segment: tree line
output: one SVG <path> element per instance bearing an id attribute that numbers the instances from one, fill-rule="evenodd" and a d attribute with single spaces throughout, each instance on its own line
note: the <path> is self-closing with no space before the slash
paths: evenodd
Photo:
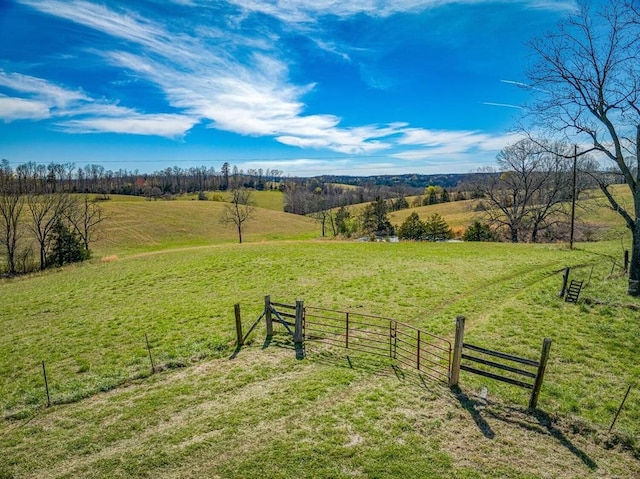
<path id="1" fill-rule="evenodd" d="M 524 138 L 503 148 L 497 156 L 495 167 L 484 167 L 475 174 L 467 174 L 467 179 L 451 192 L 440 186 L 428 185 L 422 195 L 415 196 L 410 203 L 412 207 L 438 204 L 455 200 L 474 199 L 475 221 L 462 235 L 462 239 L 469 241 L 552 242 L 568 240 L 573 229 L 576 209 L 579 213 L 586 208 L 582 201 L 602 183 L 620 183 L 620 176 L 614 171 L 603 171 L 601 165 L 588 155 L 578 155 L 573 145 L 563 142 L 540 139 Z M 357 190 L 352 188 L 346 199 L 342 196 L 344 188 L 332 186 L 326 189 L 318 187 L 312 192 L 308 188 L 295 191 L 302 198 L 307 198 L 306 206 L 312 210 L 309 214 L 321 223 L 324 237 L 326 228 L 333 236 L 361 234 L 377 237 L 397 234 L 400 239 L 419 241 L 444 241 L 453 237 L 453 232 L 437 212 L 423 221 L 415 211 L 399 226 L 393 226 L 387 214 L 410 206 L 406 196 L 382 189 L 391 197 L 379 195 L 364 207 L 356 211 L 345 204 Z M 579 240 L 589 239 L 589 230 L 577 228 Z M 325 190 L 331 193 L 324 197 Z"/>
<path id="2" fill-rule="evenodd" d="M 90 256 L 90 245 L 94 240 L 98 225 L 104 220 L 102 209 L 96 200 L 91 200 L 88 195 L 73 195 L 62 189 L 58 183 L 42 182 L 33 177 L 22 177 L 8 166 L 8 162 L 4 161 L 0 165 L 0 256 L 4 256 L 4 265 L 0 267 L 0 273 L 13 275 L 84 260 Z"/>
<path id="3" fill-rule="evenodd" d="M 585 198 L 588 193 L 596 188 L 598 179 L 608 175 L 589 155 L 577 156 L 572 145 L 562 142 L 525 138 L 502 149 L 496 159 L 497 167 L 486 167 L 479 170 L 482 174 L 472 177 L 464 186 L 478 202 L 475 208 L 479 216 L 491 229 L 496 238 L 514 242 L 547 242 L 568 240 L 571 227 L 572 205 Z"/>
<path id="4" fill-rule="evenodd" d="M 0 166 L 6 171 L 11 170 L 15 180 L 18 191 L 22 193 L 36 192 L 51 192 L 88 193 L 105 195 L 114 194 L 145 196 L 151 198 L 160 198 L 197 192 L 233 189 L 242 187 L 260 190 L 277 188 L 282 178 L 283 171 L 275 169 L 249 169 L 245 171 L 226 162 L 218 169 L 204 166 L 185 168 L 175 166 L 151 173 L 142 173 L 137 170 L 119 169 L 115 171 L 109 170 L 98 164 L 88 164 L 83 167 L 71 162 L 67 163 L 53 163 L 45 164 L 33 162 L 22 163 L 12 169 L 8 160 L 3 159 Z"/>

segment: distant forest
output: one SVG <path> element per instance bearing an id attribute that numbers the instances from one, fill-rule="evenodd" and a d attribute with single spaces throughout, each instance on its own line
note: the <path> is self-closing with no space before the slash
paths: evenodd
<path id="1" fill-rule="evenodd" d="M 150 173 L 143 173 L 137 170 L 120 169 L 116 171 L 109 170 L 98 164 L 78 166 L 74 163 L 51 163 L 47 164 L 28 162 L 12 167 L 8 160 L 2 159 L 0 166 L 6 177 L 13 177 L 19 190 L 26 192 L 59 192 L 91 193 L 105 195 L 116 194 L 143 196 L 154 199 L 169 198 L 175 195 L 208 191 L 222 191 L 238 188 L 247 188 L 259 190 L 272 189 L 289 190 L 304 187 L 313 190 L 326 192 L 328 185 L 342 185 L 359 187 L 365 191 L 352 192 L 349 204 L 360 200 L 366 201 L 376 196 L 392 197 L 401 194 L 421 194 L 428 185 L 451 189 L 475 174 L 450 174 L 420 175 L 416 174 L 365 176 L 318 176 L 310 178 L 285 176 L 283 171 L 275 169 L 253 169 L 243 170 L 226 162 L 219 169 L 204 166 L 185 168 L 174 166 Z"/>
<path id="2" fill-rule="evenodd" d="M 142 173 L 137 170 L 120 169 L 116 171 L 108 170 L 97 164 L 89 164 L 83 167 L 70 163 L 58 163 L 40 164 L 33 162 L 24 163 L 12 168 L 8 160 L 4 159 L 0 161 L 0 169 L 6 178 L 12 178 L 16 188 L 20 193 L 41 192 L 53 193 L 59 192 L 133 195 L 167 199 L 176 195 L 206 191 L 223 190 L 245 187 L 259 190 L 276 187 L 282 181 L 282 170 L 261 169 L 243 171 L 225 162 L 219 170 L 205 166 L 185 168 L 175 166 L 151 173 Z"/>
<path id="3" fill-rule="evenodd" d="M 372 185 L 393 187 L 394 186 L 402 186 L 424 190 L 426 186 L 440 186 L 444 188 L 454 188 L 459 184 L 466 181 L 476 173 L 469 173 L 467 174 L 434 174 L 430 175 L 414 174 L 390 175 L 362 176 L 328 175 L 318 176 L 313 178 L 325 183 L 336 183 L 355 186 L 361 186 Z"/>

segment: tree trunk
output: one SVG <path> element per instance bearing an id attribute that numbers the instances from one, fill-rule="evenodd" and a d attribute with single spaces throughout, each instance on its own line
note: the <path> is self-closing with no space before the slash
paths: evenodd
<path id="1" fill-rule="evenodd" d="M 511 242 L 514 243 L 518 243 L 518 229 L 513 227 L 510 228 L 511 234 Z"/>
<path id="2" fill-rule="evenodd" d="M 238 224 L 237 226 L 238 230 L 239 242 L 241 245 L 242 241 L 242 228 L 241 224 Z"/>
<path id="3" fill-rule="evenodd" d="M 628 286 L 627 294 L 633 296 L 640 296 L 640 219 L 636 219 L 635 226 L 632 231 L 632 247 L 631 260 L 629 269 Z"/>

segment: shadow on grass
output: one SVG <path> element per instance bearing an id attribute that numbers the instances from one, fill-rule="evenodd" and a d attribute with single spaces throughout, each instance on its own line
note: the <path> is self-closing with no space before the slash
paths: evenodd
<path id="1" fill-rule="evenodd" d="M 388 362 L 380 360 L 378 357 L 371 357 L 355 354 L 351 354 L 347 351 L 341 353 L 337 351 L 329 350 L 312 350 L 306 350 L 306 358 L 316 363 L 351 369 L 371 374 L 389 376 L 397 375 L 392 367 Z"/>
<path id="2" fill-rule="evenodd" d="M 484 417 L 488 416 L 505 423 L 525 429 L 539 434 L 552 436 L 561 445 L 583 462 L 586 467 L 593 471 L 598 468 L 597 463 L 583 451 L 571 442 L 564 432 L 554 425 L 552 418 L 545 412 L 538 410 L 494 407 L 484 400 L 470 398 L 459 390 L 454 392 L 456 398 L 460 403 L 471 415 L 474 421 L 482 433 L 489 439 L 493 439 L 496 435 Z"/>
<path id="3" fill-rule="evenodd" d="M 453 392 L 455 397 L 459 402 L 463 408 L 469 412 L 472 418 L 484 436 L 489 439 L 494 439 L 495 435 L 494 431 L 482 415 L 481 411 L 486 404 L 483 400 L 481 401 L 469 398 L 466 394 L 459 389 L 455 389 Z"/>
<path id="4" fill-rule="evenodd" d="M 296 357 L 298 359 L 304 359 L 305 355 L 304 346 L 300 345 L 294 343 L 290 335 L 279 334 L 275 334 L 272 336 L 267 336 L 262 344 L 261 349 L 264 350 L 270 347 L 274 347 L 283 349 L 287 349 L 295 351 Z M 228 359 L 231 360 L 235 359 L 245 347 L 249 347 L 251 344 L 246 344 L 242 346 L 236 346 L 233 352 Z"/>
<path id="5" fill-rule="evenodd" d="M 507 423 L 517 425 L 532 431 L 544 434 L 548 434 L 554 438 L 564 447 L 579 459 L 591 470 L 596 470 L 598 467 L 596 462 L 592 459 L 583 451 L 573 444 L 561 430 L 555 426 L 553 421 L 548 414 L 540 410 L 527 410 L 527 414 L 536 420 L 538 424 L 531 424 L 517 418 L 513 419 L 507 415 L 501 415 L 489 411 L 487 412 L 497 419 Z"/>
<path id="6" fill-rule="evenodd" d="M 402 367 L 392 360 L 382 356 L 350 350 L 320 349 L 314 348 L 306 351 L 306 358 L 311 361 L 336 367 L 348 368 L 366 374 L 392 378 L 396 378 L 398 382 L 410 384 L 424 390 L 437 397 L 446 398 L 450 395 L 448 387 L 442 381 L 410 368 Z"/>

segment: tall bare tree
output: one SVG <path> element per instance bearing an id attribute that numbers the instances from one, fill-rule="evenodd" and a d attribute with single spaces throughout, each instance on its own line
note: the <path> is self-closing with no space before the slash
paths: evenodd
<path id="1" fill-rule="evenodd" d="M 105 219 L 102 208 L 96 200 L 90 200 L 89 195 L 85 194 L 79 198 L 75 195 L 65 212 L 65 217 L 70 224 L 74 233 L 81 239 L 86 252 L 90 254 L 90 245 L 96 237 L 97 231 L 99 226 Z"/>
<path id="2" fill-rule="evenodd" d="M 72 204 L 71 197 L 65 193 L 51 193 L 47 194 L 30 194 L 26 196 L 27 207 L 31 215 L 31 221 L 28 225 L 28 228 L 32 233 L 38 243 L 40 260 L 40 269 L 43 270 L 47 268 L 47 256 L 52 234 L 57 223 L 61 222 L 67 213 Z"/>
<path id="3" fill-rule="evenodd" d="M 7 274 L 12 275 L 17 274 L 17 256 L 19 240 L 22 232 L 20 228 L 21 216 L 25 202 L 24 197 L 20 192 L 18 183 L 14 177 L 13 173 L 5 159 L 0 166 L 0 245 L 3 245 L 7 261 Z"/>
<path id="4" fill-rule="evenodd" d="M 236 226 L 239 242 L 242 243 L 243 238 L 242 234 L 245 223 L 254 217 L 255 209 L 255 203 L 252 197 L 251 191 L 244 189 L 233 189 L 230 203 L 225 204 L 219 221 L 224 224 L 232 224 Z"/>
<path id="5" fill-rule="evenodd" d="M 562 211 L 562 203 L 570 198 L 570 189 L 571 183 L 568 179 L 568 161 L 559 152 L 562 148 L 561 144 L 551 145 L 541 140 L 536 141 L 524 139 L 505 147 L 497 156 L 498 168 L 484 168 L 482 174 L 475 177 L 473 189 L 482 196 L 486 215 L 490 223 L 499 229 L 507 229 L 510 241 L 515 242 L 526 240 L 537 241 L 540 231 L 552 225 Z"/>
<path id="6" fill-rule="evenodd" d="M 636 296 L 640 295 L 640 180 L 639 173 L 640 147 L 640 26 L 640 10 L 638 0 L 610 0 L 597 4 L 581 0 L 578 8 L 562 21 L 554 31 L 532 41 L 531 46 L 537 59 L 528 73 L 532 85 L 533 101 L 530 109 L 539 126 L 543 125 L 572 139 L 586 139 L 592 144 L 591 151 L 599 152 L 612 163 L 623 178 L 633 197 L 633 208 L 626 208 L 604 180 L 599 180 L 599 185 L 614 211 L 620 213 L 632 235 L 632 250 L 628 294 Z"/>

